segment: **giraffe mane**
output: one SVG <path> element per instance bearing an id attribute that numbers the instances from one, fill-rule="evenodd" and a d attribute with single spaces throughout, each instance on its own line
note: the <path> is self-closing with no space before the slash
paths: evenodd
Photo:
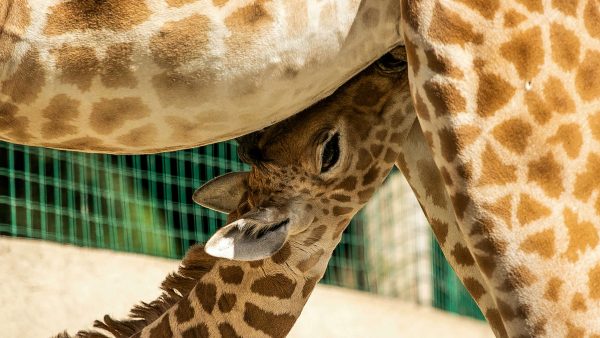
<path id="1" fill-rule="evenodd" d="M 133 306 L 127 318 L 120 320 L 116 320 L 107 315 L 104 316 L 103 320 L 96 320 L 92 326 L 110 332 L 114 337 L 119 338 L 130 337 L 139 332 L 152 323 L 190 293 L 194 287 L 205 274 L 209 272 L 216 263 L 220 259 L 209 255 L 204 251 L 204 245 L 197 244 L 191 247 L 184 257 L 176 272 L 170 273 L 162 282 L 160 288 L 163 292 L 159 297 L 148 303 L 142 301 L 141 303 Z M 79 331 L 74 337 L 110 338 L 111 337 L 97 331 Z M 57 335 L 57 338 L 66 338 L 70 337 L 65 333 Z"/>

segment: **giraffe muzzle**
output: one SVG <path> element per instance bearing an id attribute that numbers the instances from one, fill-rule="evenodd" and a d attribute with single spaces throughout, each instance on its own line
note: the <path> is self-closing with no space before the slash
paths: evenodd
<path id="1" fill-rule="evenodd" d="M 244 215 L 239 219 L 223 227 L 216 232 L 205 245 L 205 251 L 212 256 L 225 258 L 234 260 L 249 261 L 261 259 L 269 257 L 278 251 L 284 244 L 287 239 L 292 223 L 290 217 L 282 217 L 278 212 L 268 209 L 258 209 L 250 212 Z M 281 216 L 276 218 L 273 216 Z"/>

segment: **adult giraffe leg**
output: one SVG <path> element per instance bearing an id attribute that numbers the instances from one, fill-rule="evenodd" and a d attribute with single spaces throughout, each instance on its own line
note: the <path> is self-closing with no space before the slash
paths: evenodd
<path id="1" fill-rule="evenodd" d="M 434 161 L 433 156 L 416 117 L 413 125 L 406 139 L 401 146 L 401 151 L 396 164 L 404 175 L 412 189 L 420 205 L 445 256 L 484 314 L 489 322 L 495 323 L 501 333 L 503 329 L 503 324 L 500 318 L 496 303 L 490 291 L 491 286 L 479 268 L 473 263 L 468 244 L 464 239 L 464 235 L 458 224 L 452 202 L 444 186 L 443 178 Z"/>
<path id="2" fill-rule="evenodd" d="M 598 336 L 600 332 L 600 154 L 600 22 L 600 7 L 597 1 L 513 1 L 427 0 L 414 1 L 402 0 L 402 24 L 408 55 L 411 91 L 420 124 L 453 205 L 472 265 L 480 269 L 488 281 L 490 293 L 497 305 L 502 325 L 492 323 L 498 336 L 522 337 L 538 336 Z"/>

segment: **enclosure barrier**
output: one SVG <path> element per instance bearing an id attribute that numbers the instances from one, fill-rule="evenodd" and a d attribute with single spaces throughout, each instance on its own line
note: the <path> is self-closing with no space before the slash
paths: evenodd
<path id="1" fill-rule="evenodd" d="M 33 238 L 75 245 L 180 259 L 192 244 L 206 241 L 225 221 L 225 216 L 194 204 L 191 199 L 194 190 L 210 179 L 227 172 L 249 169 L 237 159 L 235 142 L 229 141 L 198 148 L 154 155 L 119 156 L 70 152 L 23 146 L 0 142 L 0 235 Z M 446 261 L 432 236 L 420 209 L 402 176 L 396 170 L 367 205 L 351 222 L 334 253 L 322 282 L 381 294 L 481 319 L 481 313 Z"/>

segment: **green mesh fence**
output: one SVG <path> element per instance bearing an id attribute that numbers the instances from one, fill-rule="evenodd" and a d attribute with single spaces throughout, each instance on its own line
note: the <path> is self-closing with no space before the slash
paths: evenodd
<path id="1" fill-rule="evenodd" d="M 230 141 L 188 150 L 152 155 L 118 156 L 69 152 L 23 146 L 0 142 L 0 235 L 33 238 L 84 246 L 173 258 L 181 258 L 192 244 L 206 241 L 225 221 L 224 215 L 195 205 L 190 199 L 194 190 L 210 179 L 227 172 L 248 169 L 237 158 L 235 143 Z M 392 270 L 377 270 L 378 261 L 369 258 L 369 253 L 383 250 L 373 236 L 380 232 L 366 216 L 371 214 L 361 211 L 346 230 L 329 264 L 323 282 L 366 291 L 377 292 L 383 289 L 380 275 L 390 275 Z M 422 303 L 430 303 L 440 308 L 482 319 L 478 310 L 433 242 L 433 246 L 424 249 L 420 248 L 412 255 L 416 257 L 430 257 L 433 268 L 428 274 L 413 273 L 409 284 L 397 284 L 392 296 L 404 295 L 406 299 Z M 430 301 L 423 300 L 415 286 L 428 280 L 432 286 Z M 403 272 L 402 267 L 410 263 L 410 254 L 408 260 L 401 261 L 397 271 Z M 414 208 L 412 213 L 421 213 Z"/>

